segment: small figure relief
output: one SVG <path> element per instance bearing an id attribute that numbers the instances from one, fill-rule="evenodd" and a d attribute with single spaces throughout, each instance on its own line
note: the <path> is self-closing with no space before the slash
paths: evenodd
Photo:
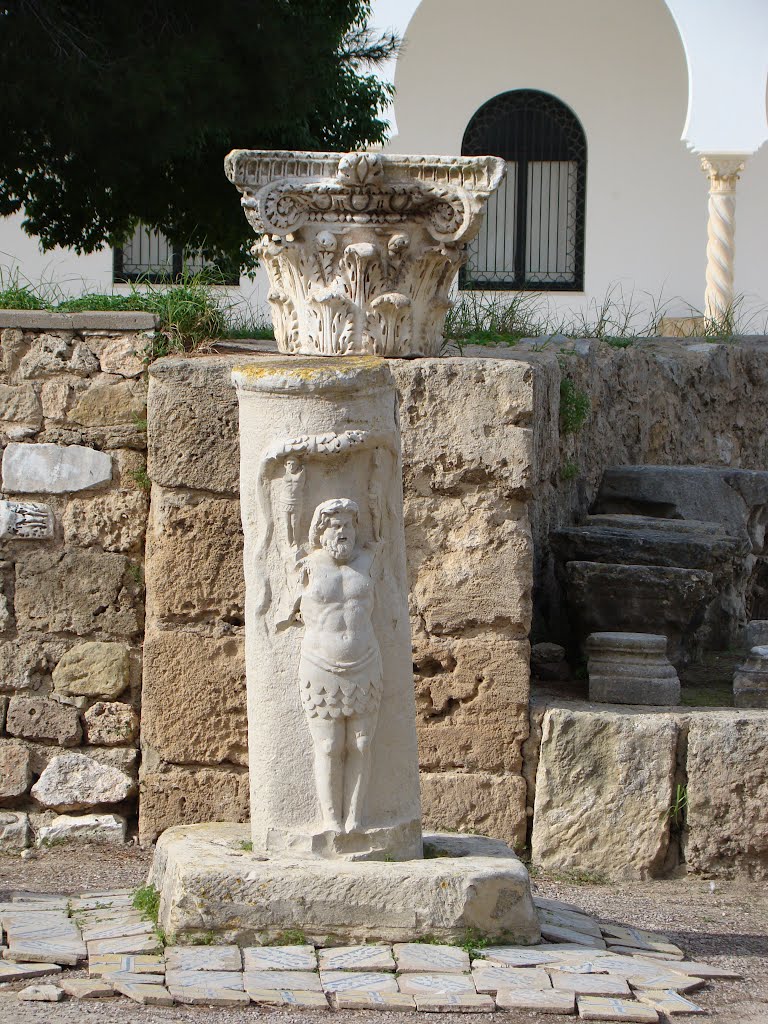
<path id="1" fill-rule="evenodd" d="M 284 523 L 287 543 L 292 548 L 298 547 L 298 540 L 302 506 L 302 501 L 306 475 L 306 471 L 300 458 L 290 454 L 285 460 L 283 475 L 279 483 L 278 502 Z"/>
<path id="2" fill-rule="evenodd" d="M 313 741 L 316 787 L 324 830 L 350 833 L 364 828 L 363 813 L 370 771 L 371 749 L 382 693 L 382 659 L 372 620 L 375 581 L 373 573 L 380 542 L 364 547 L 358 543 L 359 507 L 352 499 L 338 498 L 323 502 L 314 510 L 308 538 L 308 555 L 300 562 L 299 585 L 289 617 L 278 624 L 278 629 L 299 623 L 298 614 L 305 629 L 300 652 L 299 676 L 301 699 Z"/>
<path id="3" fill-rule="evenodd" d="M 47 539 L 53 537 L 53 517 L 49 506 L 42 504 L 27 502 L 0 501 L 0 539 L 9 540 L 32 540 Z"/>

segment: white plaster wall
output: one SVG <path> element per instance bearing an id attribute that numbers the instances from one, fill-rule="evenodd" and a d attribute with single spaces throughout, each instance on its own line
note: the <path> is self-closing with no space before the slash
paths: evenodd
<path id="1" fill-rule="evenodd" d="M 586 131 L 588 151 L 584 293 L 548 293 L 554 308 L 577 308 L 601 299 L 612 286 L 673 300 L 668 312 L 682 314 L 703 304 L 706 238 L 707 178 L 679 138 L 689 100 L 686 59 L 676 25 L 663 0 L 509 0 L 475 0 L 470 7 L 462 0 L 423 0 L 410 23 L 395 75 L 398 134 L 388 147 L 394 152 L 459 153 L 465 125 L 482 103 L 499 93 L 516 88 L 535 88 L 554 94 L 574 110 Z M 754 304 L 768 304 L 768 277 L 765 273 L 764 240 L 768 223 L 768 181 L 766 157 L 761 153 L 747 164 L 738 201 L 736 288 Z"/>

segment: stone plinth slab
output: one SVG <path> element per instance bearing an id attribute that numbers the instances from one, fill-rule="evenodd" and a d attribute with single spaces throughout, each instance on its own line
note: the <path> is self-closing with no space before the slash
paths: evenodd
<path id="1" fill-rule="evenodd" d="M 482 855 L 487 842 L 481 837 L 429 835 L 425 840 L 439 850 L 444 842 L 454 855 L 413 861 L 348 863 L 300 859 L 264 860 L 242 849 L 250 837 L 247 825 L 217 823 L 169 828 L 158 841 L 150 880 L 161 892 L 159 923 L 167 933 L 187 939 L 212 931 L 224 941 L 247 943 L 277 938 L 286 928 L 301 927 L 310 941 L 321 941 L 331 933 L 352 942 L 369 940 L 408 941 L 427 933 L 448 941 L 463 937 L 468 927 L 489 935 L 509 936 L 522 945 L 539 941 L 540 933 L 526 869 L 511 850 L 503 857 L 498 841 L 487 840 L 490 856 Z M 455 855 L 464 848 L 469 856 Z"/>
<path id="2" fill-rule="evenodd" d="M 680 703 L 680 684 L 677 672 L 667 657 L 667 637 L 662 635 L 624 632 L 603 632 L 590 634 L 586 643 L 589 679 L 589 699 L 596 702 L 650 705 L 675 705 Z"/>

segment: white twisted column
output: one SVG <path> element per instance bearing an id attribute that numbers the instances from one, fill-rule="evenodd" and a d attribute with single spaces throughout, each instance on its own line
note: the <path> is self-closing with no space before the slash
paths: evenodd
<path id="1" fill-rule="evenodd" d="M 734 293 L 734 274 L 736 183 L 744 166 L 744 158 L 712 155 L 701 156 L 701 166 L 710 179 L 708 210 L 708 229 L 706 283 L 704 312 L 707 319 L 720 322 L 732 313 Z"/>

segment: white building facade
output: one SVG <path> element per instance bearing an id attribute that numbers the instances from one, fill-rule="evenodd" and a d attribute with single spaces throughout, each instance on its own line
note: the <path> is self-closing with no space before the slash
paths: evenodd
<path id="1" fill-rule="evenodd" d="M 373 23 L 379 29 L 395 28 L 404 44 L 388 72 L 396 86 L 389 151 L 405 153 L 448 154 L 491 152 L 508 160 L 508 179 L 489 213 L 488 226 L 473 246 L 461 286 L 501 292 L 529 291 L 558 310 L 586 310 L 612 292 L 678 316 L 701 310 L 715 316 L 741 297 L 744 310 L 768 311 L 765 239 L 768 234 L 768 161 L 766 103 L 768 68 L 768 4 L 763 0 L 731 0 L 727 8 L 708 0 L 473 0 L 375 0 Z M 114 257 L 109 249 L 83 258 L 62 250 L 41 254 L 34 240 L 22 234 L 19 217 L 0 220 L 0 267 L 16 266 L 30 282 L 55 282 L 67 292 L 111 288 Z M 260 274 L 254 283 L 242 279 L 239 292 L 250 304 L 262 304 L 267 287 Z"/>

